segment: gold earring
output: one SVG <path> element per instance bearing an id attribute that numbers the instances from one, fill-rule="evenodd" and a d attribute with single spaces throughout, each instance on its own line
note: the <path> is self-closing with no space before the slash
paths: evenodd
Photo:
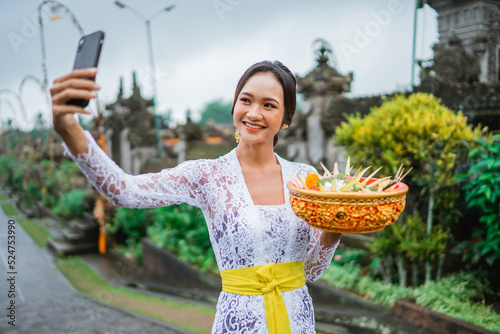
<path id="1" fill-rule="evenodd" d="M 236 128 L 235 133 L 235 137 L 236 143 L 239 143 L 241 137 L 240 136 L 239 130 Z"/>
<path id="2" fill-rule="evenodd" d="M 288 128 L 288 125 L 285 123 L 284 123 L 281 128 L 282 129 L 284 130 Z"/>

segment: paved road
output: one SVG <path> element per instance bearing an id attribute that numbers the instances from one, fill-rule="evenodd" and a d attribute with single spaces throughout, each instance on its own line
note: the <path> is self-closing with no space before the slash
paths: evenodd
<path id="1" fill-rule="evenodd" d="M 17 222 L 17 218 L 8 218 L 0 207 L 0 333 L 34 333 L 38 334 L 79 333 L 188 333 L 177 329 L 138 315 L 112 307 L 79 294 L 59 271 L 53 262 L 52 255 L 45 249 L 38 247 Z M 15 274 L 8 274 L 11 270 L 7 267 L 9 258 L 7 239 L 9 222 L 15 226 Z M 11 311 L 7 309 L 13 301 L 15 305 L 15 315 L 11 319 L 7 316 Z M 10 290 L 9 278 L 14 278 L 15 284 L 15 298 Z M 15 326 L 9 324 L 13 319 Z"/>

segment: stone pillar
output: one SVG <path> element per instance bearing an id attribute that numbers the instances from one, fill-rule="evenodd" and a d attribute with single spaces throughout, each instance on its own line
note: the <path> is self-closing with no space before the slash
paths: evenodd
<path id="1" fill-rule="evenodd" d="M 480 68 L 480 72 L 479 81 L 482 82 L 488 82 L 489 78 L 488 77 L 488 64 L 489 52 L 487 51 L 479 55 L 478 59 Z"/>
<path id="2" fill-rule="evenodd" d="M 321 127 L 321 117 L 318 115 L 310 115 L 307 120 L 307 143 L 309 158 L 312 164 L 316 165 L 323 160 L 324 156 L 324 135 L 323 131 Z"/>
<path id="3" fill-rule="evenodd" d="M 132 174 L 136 175 L 140 173 L 140 170 L 142 162 L 141 155 L 141 151 L 138 149 L 136 149 L 132 151 L 131 160 L 132 169 L 131 174 Z"/>
<path id="4" fill-rule="evenodd" d="M 113 159 L 112 154 L 112 145 L 113 143 L 112 138 L 113 130 L 111 129 L 107 129 L 105 133 L 107 148 L 107 152 L 106 152 L 108 156 L 112 159 Z"/>
<path id="5" fill-rule="evenodd" d="M 147 160 L 156 156 L 157 152 L 156 148 L 148 147 L 138 147 L 131 150 L 131 174 L 136 175 L 140 174 L 141 170 L 142 167 Z"/>
<path id="6" fill-rule="evenodd" d="M 121 164 L 120 162 L 121 167 L 126 173 L 130 173 L 132 172 L 131 163 L 131 155 L 130 142 L 128 138 L 128 133 L 129 135 L 130 129 L 126 128 L 121 131 L 120 136 L 120 156 L 121 154 L 120 160 Z"/>
<path id="7" fill-rule="evenodd" d="M 324 162 L 325 156 L 326 143 L 329 138 L 325 138 L 325 133 L 323 129 L 321 121 L 323 112 L 328 109 L 332 100 L 332 96 L 325 96 L 317 95 L 311 97 L 306 105 L 306 107 L 310 110 L 310 114 L 307 118 L 307 141 L 309 157 L 312 164 L 316 166 L 319 165 L 319 162 Z"/>
<path id="8" fill-rule="evenodd" d="M 303 135 L 304 129 L 300 126 L 296 129 L 296 133 L 294 137 L 289 139 L 290 143 L 287 146 L 287 156 L 289 160 L 301 163 L 309 163 L 307 152 L 307 144 L 303 139 Z"/>
<path id="9" fill-rule="evenodd" d="M 347 152 L 344 146 L 336 146 L 334 141 L 330 139 L 328 147 L 330 148 L 327 151 L 327 161 L 328 163 L 327 168 L 331 169 L 332 171 L 335 163 L 336 161 L 338 164 L 339 170 L 341 173 L 345 171 L 345 167 L 347 159 Z"/>
<path id="10" fill-rule="evenodd" d="M 179 164 L 185 161 L 186 159 L 186 151 L 187 147 L 186 140 L 186 135 L 184 131 L 184 129 L 182 129 L 180 133 L 180 142 L 176 144 L 174 148 L 174 152 L 177 153 L 177 164 Z"/>

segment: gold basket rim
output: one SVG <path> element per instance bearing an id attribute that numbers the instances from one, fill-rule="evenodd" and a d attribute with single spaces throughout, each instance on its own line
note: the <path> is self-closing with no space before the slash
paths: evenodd
<path id="1" fill-rule="evenodd" d="M 403 195 L 407 193 L 409 189 L 407 185 L 402 182 L 398 182 L 393 190 L 386 192 L 374 192 L 370 193 L 360 192 L 332 192 L 301 189 L 293 185 L 292 181 L 289 181 L 287 184 L 290 194 L 295 193 L 302 195 L 307 195 L 312 197 L 332 199 L 348 199 L 355 200 L 376 199 L 389 198 Z M 372 179 L 375 181 L 376 179 Z"/>

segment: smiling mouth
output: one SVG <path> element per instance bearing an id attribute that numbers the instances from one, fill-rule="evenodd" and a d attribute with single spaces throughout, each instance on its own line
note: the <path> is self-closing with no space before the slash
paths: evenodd
<path id="1" fill-rule="evenodd" d="M 255 125 L 245 122 L 243 122 L 244 125 L 250 128 L 257 129 L 264 129 L 265 127 L 257 125 Z"/>

